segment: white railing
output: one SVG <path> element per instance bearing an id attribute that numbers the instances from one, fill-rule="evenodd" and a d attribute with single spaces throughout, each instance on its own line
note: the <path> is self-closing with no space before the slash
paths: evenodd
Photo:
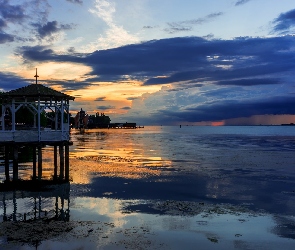
<path id="1" fill-rule="evenodd" d="M 13 131 L 9 130 L 0 130 L 0 143 L 3 142 L 50 142 L 65 141 L 69 140 L 70 134 L 70 133 L 69 129 L 65 129 L 63 131 L 59 130 L 56 130 L 47 129 L 39 131 L 35 130 L 17 130 Z M 68 128 L 68 126 L 63 127 Z"/>

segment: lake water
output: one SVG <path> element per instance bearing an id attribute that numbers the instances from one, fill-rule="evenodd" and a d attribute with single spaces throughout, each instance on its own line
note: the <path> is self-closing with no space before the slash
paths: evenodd
<path id="1" fill-rule="evenodd" d="M 152 126 L 139 129 L 99 129 L 87 130 L 83 133 L 73 129 L 71 136 L 73 144 L 70 148 L 70 171 L 71 181 L 69 185 L 63 185 L 51 191 L 34 193 L 22 192 L 8 192 L 0 194 L 0 223 L 5 216 L 11 221 L 16 220 L 23 221 L 26 213 L 27 220 L 48 217 L 59 218 L 64 224 L 57 224 L 56 228 L 70 226 L 68 230 L 61 230 L 56 234 L 26 242 L 26 237 L 19 236 L 11 240 L 4 232 L 0 238 L 0 249 L 36 249 L 54 249 L 66 246 L 71 249 L 197 249 L 224 249 L 295 249 L 295 126 L 225 126 L 219 127 L 201 126 Z M 50 178 L 53 173 L 53 149 L 47 146 L 43 151 L 44 178 Z M 23 161 L 20 165 L 20 178 L 29 179 L 32 174 L 32 163 Z M 0 169 L 0 181 L 4 180 L 4 167 L 2 162 Z M 3 228 L 8 231 L 12 228 Z"/>

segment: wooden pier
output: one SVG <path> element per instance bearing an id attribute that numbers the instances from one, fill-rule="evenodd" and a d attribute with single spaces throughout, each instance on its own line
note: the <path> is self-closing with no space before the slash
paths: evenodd
<path id="1" fill-rule="evenodd" d="M 31 147 L 33 152 L 32 173 L 32 180 L 42 180 L 42 147 L 51 145 L 54 149 L 54 167 L 53 180 L 60 180 L 69 181 L 69 147 L 71 144 L 70 140 L 69 107 L 69 101 L 75 98 L 37 83 L 37 69 L 36 71 L 36 84 L 32 84 L 21 88 L 0 94 L 1 115 L 0 122 L 0 146 L 4 147 L 5 182 L 14 182 L 19 180 L 18 157 L 19 148 L 23 146 Z M 22 115 L 21 112 L 25 109 L 29 110 L 33 115 L 34 119 L 30 125 L 26 124 L 19 125 L 16 121 L 16 117 Z M 45 128 L 41 126 L 41 117 L 46 111 L 51 113 L 52 120 L 52 124 L 50 128 Z M 9 158 L 12 154 L 12 176 L 10 176 L 10 169 Z M 59 172 L 58 169 L 58 155 L 59 157 Z"/>

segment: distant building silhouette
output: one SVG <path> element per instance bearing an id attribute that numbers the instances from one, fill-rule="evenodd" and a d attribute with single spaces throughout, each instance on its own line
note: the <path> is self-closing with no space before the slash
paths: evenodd
<path id="1" fill-rule="evenodd" d="M 82 109 L 78 112 L 77 113 L 75 117 L 75 128 L 79 129 L 83 129 L 87 128 L 88 124 L 89 115 L 81 108 Z"/>
<path id="2" fill-rule="evenodd" d="M 88 128 L 108 128 L 110 124 L 111 120 L 109 116 L 107 116 L 103 113 L 99 114 L 98 112 L 94 115 L 90 115 L 89 117 L 88 124 Z"/>

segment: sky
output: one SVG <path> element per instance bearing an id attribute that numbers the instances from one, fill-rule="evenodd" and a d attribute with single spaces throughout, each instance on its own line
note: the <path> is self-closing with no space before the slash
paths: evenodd
<path id="1" fill-rule="evenodd" d="M 35 68 L 38 68 L 39 83 L 75 97 L 75 101 L 69 104 L 73 116 L 81 108 L 91 115 L 103 113 L 110 116 L 112 122 L 135 122 L 139 125 L 262 125 L 289 123 L 295 123 L 295 0 L 113 0 L 0 0 L 0 91 L 4 92 L 34 83 Z"/>

